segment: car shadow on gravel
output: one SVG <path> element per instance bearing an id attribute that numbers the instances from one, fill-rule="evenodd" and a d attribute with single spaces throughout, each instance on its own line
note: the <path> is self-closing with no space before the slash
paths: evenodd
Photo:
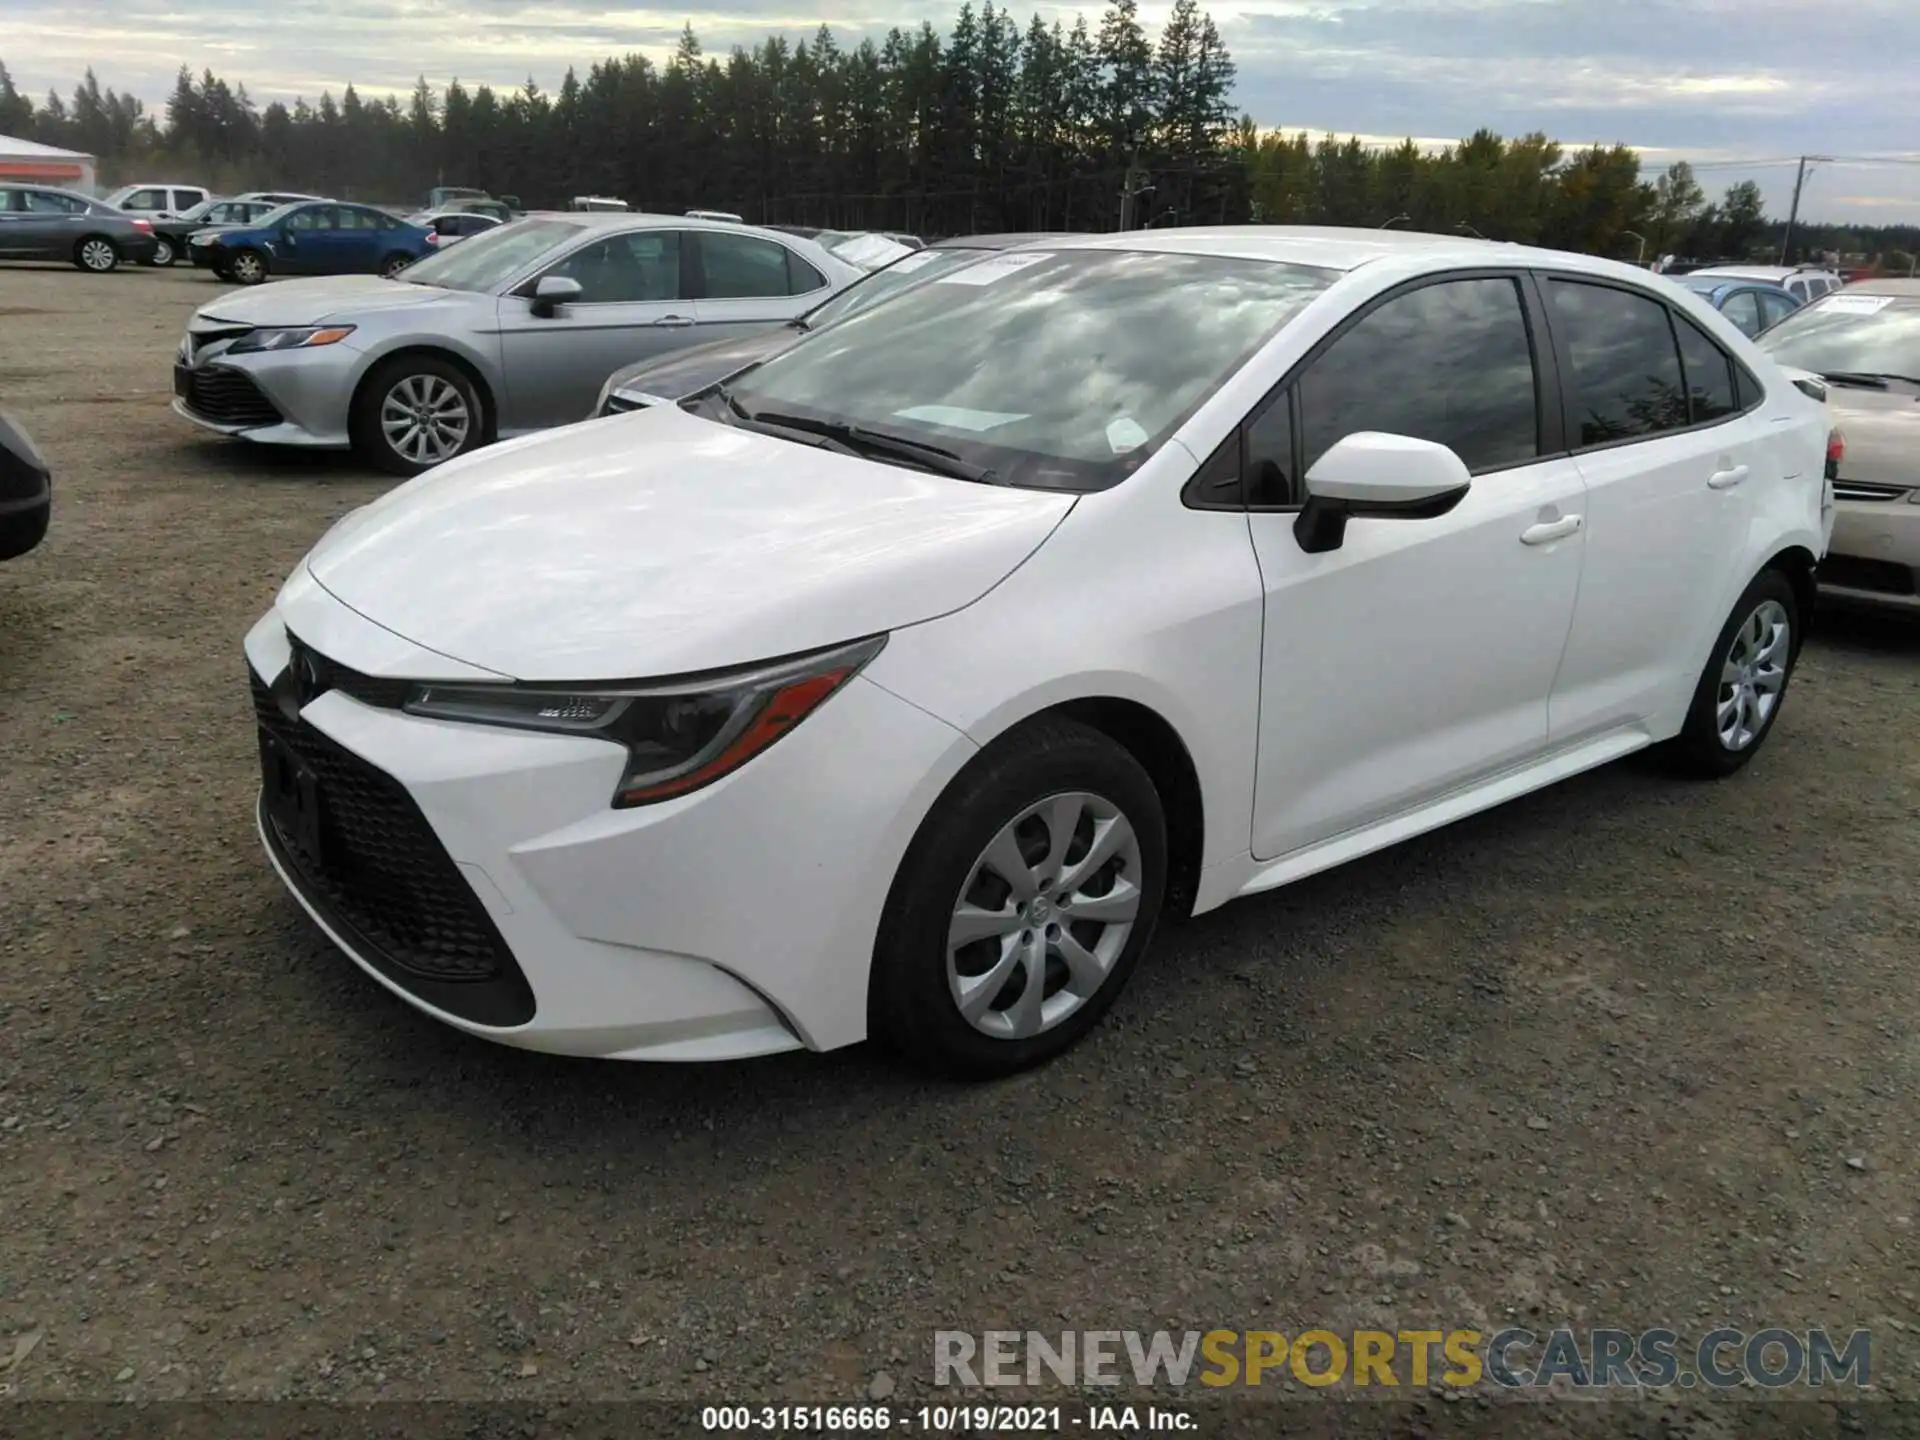
<path id="1" fill-rule="evenodd" d="M 350 452 L 255 444 L 241 440 L 228 441 L 196 436 L 184 437 L 168 449 L 172 463 L 219 479 L 273 483 L 283 481 L 346 481 L 397 484 L 401 481 L 359 461 Z"/>
<path id="2" fill-rule="evenodd" d="M 1859 655 L 1920 655 L 1920 616 L 1910 617 L 1859 608 L 1850 608 L 1828 603 L 1818 608 L 1808 629 L 1809 638 L 1836 649 Z"/>

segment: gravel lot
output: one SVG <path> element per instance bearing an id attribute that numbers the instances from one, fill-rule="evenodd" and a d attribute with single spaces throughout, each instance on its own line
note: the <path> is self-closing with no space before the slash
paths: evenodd
<path id="1" fill-rule="evenodd" d="M 1823 617 L 1766 754 L 1732 782 L 1688 786 L 1634 760 L 1168 934 L 1105 1029 L 1062 1064 L 999 1087 L 948 1088 L 901 1075 L 864 1050 L 697 1069 L 631 1067 L 533 1056 L 467 1039 L 405 1009 L 334 953 L 272 878 L 249 824 L 257 767 L 239 641 L 286 573 L 330 521 L 388 484 L 342 458 L 276 454 L 203 435 L 167 412 L 170 356 L 190 311 L 218 289 L 193 271 L 117 273 L 0 268 L 0 402 L 23 418 L 56 467 L 56 513 L 49 543 L 0 573 L 0 1367 L 23 1335 L 40 1340 L 3 1378 L 17 1398 L 855 1398 L 885 1373 L 903 1401 L 928 1397 L 934 1328 L 1396 1328 L 1533 1325 L 1872 1327 L 1877 1390 L 1920 1400 L 1920 1029 L 1920 629 Z"/>

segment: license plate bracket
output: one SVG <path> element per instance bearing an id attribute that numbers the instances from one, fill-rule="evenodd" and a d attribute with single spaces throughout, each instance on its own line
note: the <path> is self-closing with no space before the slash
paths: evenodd
<path id="1" fill-rule="evenodd" d="M 303 853 L 310 862 L 323 866 L 326 857 L 323 801 L 317 777 L 286 744 L 264 726 L 259 731 L 265 801 L 268 817 L 285 841 Z"/>

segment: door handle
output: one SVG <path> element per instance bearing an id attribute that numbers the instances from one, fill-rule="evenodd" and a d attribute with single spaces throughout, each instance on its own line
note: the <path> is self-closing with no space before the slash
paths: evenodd
<path id="1" fill-rule="evenodd" d="M 1714 472 L 1708 479 L 1709 488 L 1718 490 L 1731 488 L 1743 482 L 1749 476 L 1749 467 L 1743 463 L 1732 467 Z"/>
<path id="2" fill-rule="evenodd" d="M 670 314 L 651 323 L 658 328 L 686 328 L 695 324 L 694 318 Z"/>
<path id="3" fill-rule="evenodd" d="M 1528 545 L 1540 545 L 1575 534 L 1582 528 L 1583 516 L 1576 514 L 1566 516 L 1554 521 L 1538 523 L 1523 531 L 1520 540 Z"/>

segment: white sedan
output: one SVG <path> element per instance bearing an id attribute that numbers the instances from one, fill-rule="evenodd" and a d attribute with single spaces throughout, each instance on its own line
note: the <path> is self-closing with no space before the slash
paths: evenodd
<path id="1" fill-rule="evenodd" d="M 258 828 L 282 880 L 353 961 L 401 997 L 462 1030 L 541 1051 L 639 1059 L 719 1059 L 881 1038 L 922 1064 L 981 1077 L 1012 1072 L 1066 1050 L 1112 1006 L 1160 921 L 1273 888 L 1657 743 L 1691 771 L 1724 776 L 1750 760 L 1779 716 L 1829 529 L 1824 412 L 1706 303 L 1634 268 L 1585 257 L 1406 232 L 1238 227 L 1089 237 L 999 254 L 868 310 L 701 396 L 506 444 L 444 466 L 345 518 L 305 559 L 246 641 L 264 766 Z"/>

